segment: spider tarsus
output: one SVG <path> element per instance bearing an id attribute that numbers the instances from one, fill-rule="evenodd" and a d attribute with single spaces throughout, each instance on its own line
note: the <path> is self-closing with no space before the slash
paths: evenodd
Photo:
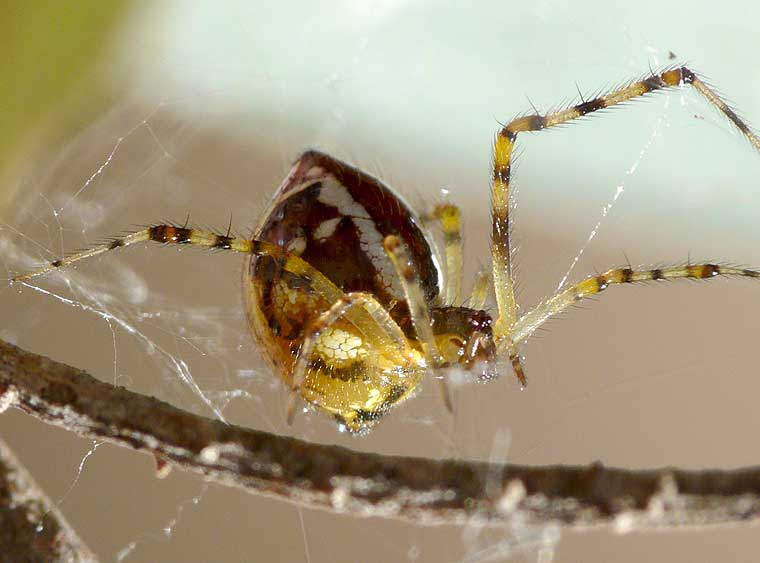
<path id="1" fill-rule="evenodd" d="M 513 369 L 513 371 L 521 386 L 521 389 L 525 389 L 527 386 L 527 380 L 521 361 L 520 355 L 515 353 L 510 355 L 509 359 Z"/>
<path id="2" fill-rule="evenodd" d="M 445 408 L 446 408 L 447 412 L 452 413 L 454 412 L 454 408 L 449 387 L 445 379 L 439 378 L 438 380 L 439 388 Z"/>
<path id="3" fill-rule="evenodd" d="M 288 402 L 286 413 L 286 422 L 288 426 L 292 426 L 294 422 L 296 412 L 299 400 L 298 395 L 298 389 L 292 389 Z"/>

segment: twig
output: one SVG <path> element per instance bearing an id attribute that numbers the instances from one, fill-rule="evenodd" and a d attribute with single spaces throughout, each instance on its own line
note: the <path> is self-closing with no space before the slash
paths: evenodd
<path id="1" fill-rule="evenodd" d="M 0 562 L 55 562 L 59 561 L 73 563 L 96 562 L 96 558 L 78 537 L 56 508 L 14 456 L 5 442 L 0 439 Z"/>
<path id="2" fill-rule="evenodd" d="M 519 513 L 527 522 L 542 523 L 557 521 L 568 525 L 585 526 L 614 523 L 620 530 L 687 525 L 702 525 L 753 520 L 760 516 L 760 467 L 731 470 L 708 470 L 694 471 L 677 469 L 633 470 L 607 468 L 602 465 L 533 467 L 508 464 L 388 456 L 357 452 L 337 446 L 320 445 L 226 424 L 188 413 L 161 401 L 101 382 L 84 372 L 0 341 L 0 405 L 16 407 L 39 419 L 91 438 L 149 452 L 159 460 L 160 469 L 167 463 L 200 473 L 212 480 L 229 485 L 235 485 L 253 493 L 282 498 L 304 506 L 327 509 L 352 515 L 403 518 L 424 524 L 479 522 L 496 525 Z"/>

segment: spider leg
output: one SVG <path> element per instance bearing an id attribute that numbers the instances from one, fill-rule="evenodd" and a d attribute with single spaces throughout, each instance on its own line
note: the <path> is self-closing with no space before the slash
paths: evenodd
<path id="1" fill-rule="evenodd" d="M 471 297 L 470 305 L 473 309 L 482 310 L 485 306 L 491 285 L 491 276 L 487 269 L 483 268 L 477 273 Z M 500 340 L 505 350 L 516 377 L 523 388 L 527 385 L 527 381 L 517 349 L 510 337 L 505 337 Z"/>
<path id="2" fill-rule="evenodd" d="M 491 276 L 488 270 L 483 267 L 476 275 L 476 276 L 469 305 L 472 309 L 479 310 L 483 310 L 486 304 L 491 286 Z"/>
<path id="3" fill-rule="evenodd" d="M 426 363 L 429 369 L 435 369 L 444 363 L 438 349 L 433 332 L 429 309 L 424 297 L 417 272 L 405 246 L 397 236 L 390 235 L 384 238 L 384 246 L 400 280 L 405 293 L 412 322 L 418 339 L 422 348 Z M 444 379 L 437 378 L 446 408 L 451 412 L 453 408 L 448 387 Z"/>
<path id="4" fill-rule="evenodd" d="M 711 104 L 724 114 L 739 130 L 755 149 L 760 150 L 760 139 L 742 119 L 705 83 L 692 71 L 686 67 L 672 68 L 640 81 L 636 81 L 603 95 L 568 108 L 542 115 L 534 114 L 514 119 L 499 131 L 494 144 L 492 196 L 493 200 L 493 212 L 491 245 L 494 287 L 498 310 L 498 316 L 494 329 L 495 338 L 509 351 L 511 362 L 520 378 L 519 358 L 514 353 L 514 344 L 525 337 L 523 330 L 515 340 L 514 334 L 518 316 L 511 262 L 510 225 L 510 190 L 512 155 L 518 133 L 547 129 L 576 119 L 602 109 L 608 108 L 657 90 L 690 84 Z M 521 320 L 521 327 L 527 326 Z"/>
<path id="5" fill-rule="evenodd" d="M 320 314 L 311 324 L 306 331 L 302 346 L 299 350 L 293 373 L 293 379 L 291 385 L 292 392 L 290 398 L 287 411 L 287 421 L 290 426 L 293 421 L 298 400 L 300 396 L 299 391 L 308 373 L 315 345 L 324 332 L 328 329 L 338 320 L 345 317 L 351 308 L 356 307 L 362 308 L 368 312 L 379 326 L 384 330 L 395 349 L 400 350 L 408 357 L 412 356 L 409 344 L 402 330 L 377 300 L 370 294 L 359 292 L 353 292 L 347 294 L 332 304 L 330 308 Z"/>
<path id="6" fill-rule="evenodd" d="M 167 244 L 185 244 L 224 250 L 230 250 L 245 254 L 264 255 L 270 256 L 279 261 L 283 269 L 308 281 L 312 289 L 330 303 L 336 303 L 345 297 L 345 293 L 320 272 L 303 259 L 279 246 L 270 242 L 232 237 L 212 232 L 166 224 L 158 224 L 93 248 L 52 262 L 34 271 L 14 277 L 12 281 L 23 281 L 110 251 L 142 242 L 151 241 Z M 388 333 L 366 309 L 358 307 L 348 309 L 345 316 L 367 339 L 381 344 L 401 363 L 406 360 L 400 349 L 392 345 Z"/>
<path id="7" fill-rule="evenodd" d="M 636 270 L 629 268 L 621 268 L 613 269 L 599 275 L 590 277 L 572 286 L 558 292 L 538 305 L 519 319 L 514 326 L 511 334 L 514 344 L 523 343 L 538 328 L 552 317 L 562 312 L 582 299 L 598 294 L 611 285 L 638 282 L 691 278 L 692 279 L 708 279 L 720 276 L 734 276 L 760 278 L 760 271 L 706 263 L 645 270 Z"/>
<path id="8" fill-rule="evenodd" d="M 143 242 L 150 241 L 168 244 L 186 244 L 218 249 L 232 250 L 243 253 L 252 253 L 253 241 L 221 235 L 212 232 L 166 224 L 158 224 L 122 237 L 116 238 L 105 244 L 99 245 L 87 250 L 51 262 L 46 265 L 31 272 L 13 277 L 11 281 L 25 281 L 86 259 L 120 248 Z"/>
<path id="9" fill-rule="evenodd" d="M 453 204 L 445 203 L 434 206 L 433 215 L 439 222 L 443 233 L 446 267 L 445 299 L 445 303 L 449 305 L 461 302 L 462 294 L 462 276 L 463 272 L 461 224 L 461 214 L 459 208 Z"/>
<path id="10" fill-rule="evenodd" d="M 438 223 L 442 231 L 444 242 L 445 276 L 445 286 L 443 296 L 444 303 L 450 305 L 461 302 L 463 281 L 462 254 L 461 213 L 458 207 L 449 203 L 441 203 L 433 207 L 431 211 L 420 216 L 421 220 L 426 226 L 434 221 Z"/>

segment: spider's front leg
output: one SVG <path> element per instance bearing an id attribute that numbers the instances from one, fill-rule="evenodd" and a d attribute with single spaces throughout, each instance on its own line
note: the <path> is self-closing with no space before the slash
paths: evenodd
<path id="1" fill-rule="evenodd" d="M 531 131 L 539 131 L 560 125 L 597 111 L 640 97 L 653 91 L 685 85 L 692 86 L 730 121 L 756 149 L 760 151 L 760 139 L 752 130 L 718 95 L 692 71 L 686 67 L 665 70 L 642 80 L 635 81 L 595 98 L 562 110 L 541 115 L 535 114 L 514 119 L 499 131 L 494 146 L 493 169 L 493 218 L 491 244 L 494 286 L 498 310 L 498 318 L 493 332 L 501 350 L 506 350 L 517 375 L 524 385 L 524 377 L 515 345 L 526 336 L 521 332 L 528 324 L 521 320 L 518 328 L 518 308 L 514 293 L 514 284 L 511 263 L 510 224 L 510 188 L 513 150 L 519 133 Z"/>
<path id="2" fill-rule="evenodd" d="M 511 262 L 509 181 L 511 154 L 511 143 L 507 152 L 500 133 L 496 141 L 494 161 L 492 227 L 491 243 L 492 261 L 492 276 L 498 311 L 498 316 L 494 329 L 494 335 L 499 350 L 505 351 L 515 374 L 522 387 L 528 385 L 519 354 L 510 334 L 517 319 L 518 306 L 515 297 Z"/>

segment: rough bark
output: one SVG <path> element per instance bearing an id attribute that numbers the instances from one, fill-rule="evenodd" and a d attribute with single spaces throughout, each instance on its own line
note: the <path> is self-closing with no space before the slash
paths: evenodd
<path id="1" fill-rule="evenodd" d="M 518 513 L 530 523 L 558 522 L 579 527 L 613 523 L 621 531 L 652 527 L 697 526 L 753 520 L 760 514 L 760 467 L 726 470 L 687 470 L 674 468 L 631 470 L 606 467 L 599 463 L 586 466 L 551 466 L 539 467 L 456 460 L 441 460 L 362 453 L 336 446 L 315 444 L 227 424 L 192 414 L 160 401 L 97 380 L 84 372 L 0 341 L 0 406 L 18 408 L 43 421 L 100 441 L 106 441 L 153 454 L 163 469 L 167 464 L 202 474 L 210 480 L 240 487 L 252 493 L 278 497 L 303 506 L 326 509 L 360 516 L 404 518 L 420 524 L 463 523 L 475 519 L 485 524 L 498 524 Z"/>
<path id="2" fill-rule="evenodd" d="M 97 560 L 65 520 L 56 507 L 46 496 L 19 462 L 4 442 L 0 439 L 0 562 L 16 563 L 25 562 L 68 562 L 75 563 L 94 562 Z"/>

